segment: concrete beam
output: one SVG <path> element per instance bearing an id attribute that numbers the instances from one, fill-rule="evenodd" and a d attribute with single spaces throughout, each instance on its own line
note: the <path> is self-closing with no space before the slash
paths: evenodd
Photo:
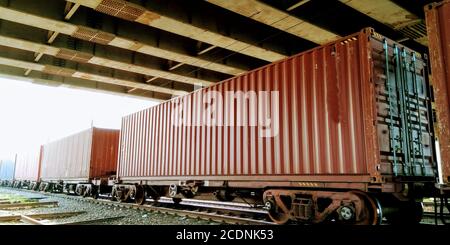
<path id="1" fill-rule="evenodd" d="M 179 90 L 175 90 L 141 83 L 137 83 L 133 81 L 130 81 L 122 79 L 83 72 L 67 68 L 49 65 L 45 65 L 23 61 L 15 59 L 0 57 L 0 65 L 2 65 L 32 70 L 55 75 L 78 78 L 117 85 L 151 91 L 178 96 L 187 94 L 187 92 Z"/>
<path id="2" fill-rule="evenodd" d="M 66 2 L 65 20 L 69 20 L 75 13 L 76 11 L 80 6 L 80 4 L 73 4 L 69 2 Z M 50 44 L 54 42 L 56 38 L 59 34 L 58 32 L 49 32 L 49 34 L 50 34 L 48 39 L 47 42 L 48 43 Z M 35 62 L 38 62 L 43 55 L 43 53 L 37 53 L 36 57 Z M 32 71 L 30 70 L 26 70 L 24 74 L 26 76 Z"/>
<path id="3" fill-rule="evenodd" d="M 398 31 L 405 35 L 405 36 L 414 40 L 428 47 L 428 42 L 426 36 L 426 29 L 424 21 L 417 16 L 390 0 L 339 0 L 339 1 L 352 8 Z"/>
<path id="4" fill-rule="evenodd" d="M 324 44 L 340 38 L 340 36 L 322 28 L 279 10 L 256 0 L 206 0 L 209 2 L 244 16 L 286 32 L 318 44 Z"/>
<path id="5" fill-rule="evenodd" d="M 299 0 L 298 2 L 292 5 L 285 10 L 287 11 L 291 11 L 309 2 L 311 0 Z"/>
<path id="6" fill-rule="evenodd" d="M 68 12 L 67 10 L 66 16 L 64 18 L 65 20 L 69 20 L 71 18 L 81 5 L 79 4 L 74 4 L 69 10 Z"/>
<path id="7" fill-rule="evenodd" d="M 103 13 L 121 18 L 126 20 L 140 23 L 169 32 L 216 46 L 249 56 L 258 58 L 265 61 L 272 62 L 285 58 L 285 55 L 257 46 L 257 45 L 245 42 L 202 28 L 193 25 L 189 23 L 183 22 L 154 11 L 150 11 L 142 6 L 121 0 L 85 1 L 87 0 L 68 0 L 68 1 L 82 5 Z"/>
<path id="8" fill-rule="evenodd" d="M 95 88 L 82 86 L 78 83 L 74 82 L 58 82 L 52 79 L 53 80 L 43 78 L 31 77 L 25 77 L 25 76 L 6 73 L 0 73 L 0 77 L 12 80 L 19 82 L 23 82 L 36 84 L 44 86 L 57 87 L 62 87 L 87 91 L 99 93 L 97 92 L 118 96 L 123 96 L 132 98 L 145 99 L 151 101 L 158 102 L 162 102 L 166 101 L 162 99 L 139 95 L 130 94 L 124 93 L 127 91 L 122 91 L 119 89 L 112 89 L 109 87 L 95 86 Z M 122 86 L 116 86 L 119 88 L 123 88 Z M 0 64 L 0 70 L 2 67 Z"/>
<path id="9" fill-rule="evenodd" d="M 204 80 L 180 75 L 173 73 L 127 63 L 92 55 L 93 54 L 73 50 L 60 48 L 28 41 L 21 39 L 13 38 L 2 35 L 0 35 L 0 45 L 4 46 L 52 56 L 81 63 L 87 63 L 136 73 L 164 79 L 171 80 L 183 83 L 200 86 L 209 86 L 215 83 Z"/>
<path id="10" fill-rule="evenodd" d="M 157 57 L 182 63 L 231 75 L 238 75 L 244 72 L 244 70 L 226 65 L 214 62 L 200 58 L 168 50 L 142 43 L 138 41 L 116 36 L 115 34 L 87 27 L 42 17 L 0 6 L 0 18 L 9 21 L 47 30 L 71 36 L 80 39 L 92 42 L 121 48 Z"/>
<path id="11" fill-rule="evenodd" d="M 47 43 L 52 44 L 56 38 L 59 34 L 58 32 L 50 32 L 49 30 L 49 37 L 47 41 Z M 41 59 L 44 54 L 39 50 L 34 50 L 35 54 L 35 58 L 34 61 L 37 62 Z M 24 74 L 26 76 L 28 76 L 32 70 L 28 69 L 27 69 Z"/>

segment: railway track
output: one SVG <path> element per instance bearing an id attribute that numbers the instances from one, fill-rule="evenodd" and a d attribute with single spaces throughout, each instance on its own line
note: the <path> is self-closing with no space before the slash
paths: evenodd
<path id="1" fill-rule="evenodd" d="M 75 200 L 100 204 L 123 208 L 127 208 L 161 213 L 165 214 L 176 215 L 184 217 L 195 218 L 229 224 L 240 224 L 263 225 L 273 224 L 275 223 L 263 220 L 264 215 L 258 215 L 254 219 L 255 212 L 249 212 L 247 207 L 241 209 L 234 207 L 231 209 L 226 208 L 227 205 L 217 206 L 210 205 L 206 206 L 196 205 L 188 205 L 181 203 L 177 205 L 172 205 L 171 208 L 169 203 L 161 203 L 140 205 L 131 203 L 121 203 L 103 199 L 84 198 L 75 196 L 67 196 L 64 198 L 69 198 Z M 191 200 L 190 204 L 194 204 Z"/>
<path id="2" fill-rule="evenodd" d="M 229 224 L 258 225 L 271 225 L 276 224 L 267 220 L 267 212 L 261 209 L 255 209 L 248 205 L 232 203 L 225 203 L 212 201 L 198 200 L 184 200 L 178 204 L 174 204 L 169 198 L 162 198 L 157 202 L 152 202 L 150 198 L 149 203 L 142 205 L 132 203 L 114 202 L 116 201 L 107 200 L 105 196 L 101 196 L 101 198 L 96 199 L 58 193 L 54 193 L 38 192 L 41 194 L 48 196 L 52 196 L 74 200 L 82 202 L 87 202 L 115 207 L 140 210 L 180 216 L 197 219 L 201 219 L 220 223 Z M 93 221 L 80 222 L 76 222 L 76 224 L 101 223 L 101 220 L 91 220 Z M 35 193 L 34 191 L 23 189 L 8 188 L 14 190 Z"/>
<path id="3" fill-rule="evenodd" d="M 40 192 L 38 193 L 47 196 L 51 196 L 73 200 L 81 202 L 85 202 L 125 209 L 132 209 L 153 212 L 210 221 L 227 224 L 264 225 L 272 225 L 276 223 L 268 221 L 267 213 L 264 209 L 252 207 L 251 205 L 243 203 L 230 203 L 207 200 L 184 199 L 178 204 L 173 203 L 172 199 L 163 197 L 157 202 L 151 199 L 147 199 L 147 203 L 143 205 L 119 202 L 109 200 L 109 196 L 100 196 L 98 199 L 88 198 L 60 193 L 54 193 Z M 423 215 L 423 224 L 436 224 L 434 208 L 434 203 L 424 202 L 425 211 Z M 61 223 L 62 225 L 79 224 L 99 224 L 111 220 L 123 218 L 123 216 L 111 217 L 65 223 Z M 55 204 L 51 202 L 43 202 L 40 204 L 29 203 L 22 206 L 42 206 Z M 37 193 L 34 191 L 23 189 L 8 188 L 8 189 L 32 193 Z M 445 212 L 444 217 L 450 223 L 450 214 Z M 442 224 L 439 212 L 437 218 L 438 224 Z M 7 208 L 8 204 L 4 204 L 0 204 L 0 208 L 3 205 Z"/>
<path id="4" fill-rule="evenodd" d="M 438 199 L 435 203 L 431 201 L 427 201 L 423 202 L 424 211 L 422 221 L 421 223 L 426 224 L 435 224 L 439 225 L 443 224 L 442 219 L 444 219 L 446 223 L 450 223 L 450 213 L 448 213 L 448 211 L 444 206 L 444 212 L 442 216 L 441 217 L 440 210 L 440 202 Z M 435 212 L 435 204 L 437 208 L 437 212 Z"/>
<path id="5" fill-rule="evenodd" d="M 441 225 L 443 225 L 444 223 L 442 222 L 442 218 L 445 220 L 445 224 L 446 224 L 449 224 L 450 222 L 450 214 L 448 213 L 444 213 L 442 217 L 441 215 L 438 212 L 437 215 L 433 212 L 424 212 L 423 215 L 422 222 L 420 223 L 424 224 Z"/>
<path id="6" fill-rule="evenodd" d="M 436 214 L 433 212 L 424 212 L 423 216 L 429 218 L 434 218 Z M 450 219 L 450 214 L 448 213 L 444 213 L 443 216 L 444 218 L 449 219 Z M 440 218 L 440 214 L 438 212 L 437 214 L 438 218 Z"/>
<path id="7" fill-rule="evenodd" d="M 109 221 L 124 218 L 124 216 L 115 216 L 113 217 L 108 217 L 104 218 L 92 219 L 78 221 L 72 222 L 59 223 L 56 225 L 81 225 L 94 224 L 98 224 L 107 221 Z"/>

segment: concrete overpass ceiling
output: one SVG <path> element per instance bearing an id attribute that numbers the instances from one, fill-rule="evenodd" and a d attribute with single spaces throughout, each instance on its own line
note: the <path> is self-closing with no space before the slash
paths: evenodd
<path id="1" fill-rule="evenodd" d="M 172 30 L 163 26 L 159 28 L 150 26 L 140 23 L 131 21 L 105 14 L 83 6 L 80 10 L 86 8 L 93 11 L 81 12 L 74 20 L 81 18 L 84 13 L 87 15 L 99 16 L 105 22 L 116 22 L 125 28 L 118 28 L 118 35 L 123 34 L 138 40 L 148 35 L 151 40 L 157 35 L 161 35 L 160 45 L 169 45 L 163 48 L 173 49 L 175 44 L 172 42 L 176 40 L 181 49 L 186 50 L 192 55 L 197 55 L 219 61 L 224 61 L 228 64 L 247 70 L 255 68 L 261 65 L 269 63 L 272 60 L 280 59 L 292 54 L 296 53 L 300 50 L 297 46 L 312 47 L 315 45 L 305 40 L 300 40 L 294 36 L 285 33 L 281 33 L 276 29 L 259 25 L 250 19 L 243 17 L 241 18 L 231 13 L 226 12 L 221 8 L 210 4 L 202 0 L 186 1 L 132 1 L 150 9 L 157 9 L 158 12 L 180 23 L 190 23 L 189 26 L 197 27 L 203 30 L 211 30 L 204 32 L 215 33 L 223 37 L 228 36 L 243 43 L 251 44 L 273 52 L 281 54 L 268 59 L 263 59 L 258 55 L 246 54 L 228 49 L 222 44 L 225 48 L 218 47 L 196 39 L 196 35 L 178 34 L 176 30 Z M 257 52 L 258 49 L 241 47 L 244 50 Z M 238 42 L 229 47 L 237 47 Z M 179 26 L 179 24 L 174 24 L 174 26 Z M 132 30 L 141 30 L 136 32 Z"/>
<path id="2" fill-rule="evenodd" d="M 118 25 L 111 26 L 109 32 L 106 27 L 102 29 L 96 28 L 92 28 L 85 25 L 75 24 L 55 20 L 39 15 L 32 14 L 19 10 L 4 7 L 0 7 L 0 18 L 8 21 L 43 29 L 49 31 L 71 36 L 78 39 L 85 40 L 98 44 L 107 45 L 141 53 L 182 63 L 185 63 L 194 66 L 232 75 L 241 74 L 244 70 L 203 58 L 195 57 L 175 50 L 176 46 L 172 47 L 159 47 L 157 39 L 155 44 L 150 44 L 149 41 L 142 41 L 148 35 L 137 35 L 139 39 L 134 39 L 125 34 L 117 35 L 118 31 Z M 99 23 L 102 19 L 97 19 L 93 23 Z M 134 27 L 130 27 L 126 30 L 134 29 Z M 135 33 L 136 30 L 130 31 Z M 74 22 L 77 20 L 74 17 Z"/>
<path id="3" fill-rule="evenodd" d="M 254 43 L 242 41 L 228 35 L 224 35 L 209 28 L 204 28 L 189 22 L 184 21 L 178 16 L 174 18 L 164 13 L 164 10 L 156 8 L 151 9 L 144 6 L 121 0 L 97 0 L 93 1 L 77 0 L 70 0 L 68 1 L 88 7 L 100 12 L 127 20 L 136 22 L 192 39 L 218 47 L 264 60 L 270 62 L 276 61 L 286 57 L 285 55 L 259 46 Z"/>
<path id="4" fill-rule="evenodd" d="M 161 102 L 172 98 L 172 96 L 165 94 L 152 91 L 141 90 L 133 91 L 133 93 L 127 93 L 127 88 L 123 86 L 91 81 L 84 79 L 52 75 L 44 73 L 33 71 L 26 76 L 24 76 L 24 69 L 22 68 L 0 65 L 0 71 L 1 69 L 0 77 L 18 80 L 47 86 L 60 87 L 58 86 L 64 87 L 80 89 L 95 92 L 99 92 L 116 95 L 125 96 L 144 98 L 154 101 Z"/>
<path id="5" fill-rule="evenodd" d="M 433 2 L 438 2 L 440 1 L 420 0 L 391 0 L 395 3 L 406 10 L 422 19 L 426 16 L 425 15 L 423 8 L 424 6 L 429 4 Z"/>
<path id="6" fill-rule="evenodd" d="M 427 52 L 426 41 L 422 34 L 423 6 L 434 0 L 339 0 L 331 1 L 309 0 L 96 0 L 0 0 L 0 58 L 3 62 L 0 66 L 0 73 L 16 77 L 23 77 L 42 83 L 64 86 L 71 86 L 163 100 L 206 86 L 244 72 L 358 31 L 366 27 L 373 27 L 378 32 L 421 52 Z M 66 73 L 53 72 L 61 67 Z"/>
<path id="7" fill-rule="evenodd" d="M 322 1 L 312 0 L 288 12 L 293 15 L 315 24 L 327 30 L 329 30 L 341 36 L 345 36 L 358 31 L 369 26 L 375 28 L 377 32 L 386 33 L 394 39 L 402 37 L 401 35 L 383 24 L 343 4 L 338 1 L 328 1 L 325 6 Z M 284 8 L 283 5 L 277 4 L 276 7 L 280 8 Z M 272 3 L 273 1 L 266 0 L 267 3 Z M 291 4 L 286 4 L 286 9 Z M 297 1 L 291 1 L 292 4 Z"/>
<path id="8" fill-rule="evenodd" d="M 162 78 L 193 85 L 203 85 L 207 86 L 214 83 L 207 80 L 200 79 L 193 77 L 180 75 L 172 72 L 169 72 L 139 65 L 133 64 L 99 56 L 95 56 L 87 52 L 81 52 L 76 50 L 64 48 L 60 48 L 48 45 L 40 44 L 35 42 L 31 42 L 21 39 L 13 38 L 1 35 L 0 36 L 0 45 L 18 49 L 26 50 L 32 52 L 45 54 L 66 60 L 70 60 L 81 63 L 86 63 L 113 68 L 119 70 L 132 72 L 152 77 Z"/>
<path id="9" fill-rule="evenodd" d="M 426 37 L 426 29 L 424 21 L 414 14 L 391 0 L 380 0 L 376 1 L 368 0 L 340 0 L 341 2 L 354 9 L 392 28 L 401 33 L 406 37 L 416 41 L 426 46 L 428 41 Z"/>
<path id="10" fill-rule="evenodd" d="M 439 0 L 336 0 L 332 1 L 314 0 L 259 0 L 280 10 L 283 10 L 305 20 L 341 35 L 347 35 L 357 31 L 365 27 L 373 27 L 378 32 L 391 38 L 401 42 L 410 47 L 425 52 L 426 50 L 426 38 L 424 38 L 423 26 L 421 23 L 424 15 L 422 7 L 429 3 L 441 1 Z M 298 7 L 288 10 L 292 6 L 300 2 L 305 2 Z"/>
<path id="11" fill-rule="evenodd" d="M 284 11 L 282 11 L 256 0 L 206 0 L 209 2 L 216 5 L 234 12 L 257 21 L 263 24 L 271 26 L 280 30 L 318 44 L 325 44 L 341 37 L 340 36 L 332 32 L 290 14 Z"/>
<path id="12" fill-rule="evenodd" d="M 20 25 L 13 23 L 9 26 L 9 22 L 2 22 L 2 26 L 1 30 L 7 30 L 5 34 L 10 34 L 15 37 L 6 36 L 1 33 L 0 37 L 0 55 L 4 57 L 21 58 L 22 60 L 32 62 L 36 57 L 36 51 L 46 53 L 38 62 L 62 67 L 103 74 L 108 74 L 113 78 L 126 78 L 133 80 L 137 83 L 154 84 L 159 80 L 144 83 L 154 77 L 149 75 L 160 75 L 160 79 L 166 88 L 167 86 L 187 91 L 191 91 L 194 87 L 192 83 L 204 81 L 205 82 L 212 81 L 209 79 L 199 80 L 193 76 L 178 75 L 179 71 L 167 72 L 156 67 L 149 67 L 147 63 L 157 64 L 154 58 L 144 55 L 137 55 L 131 51 L 100 45 L 94 45 L 91 43 L 74 39 L 66 36 L 61 35 L 52 46 L 45 44 L 25 40 L 25 38 L 42 36 L 47 35 L 38 29 L 27 27 L 21 27 Z M 29 34 L 18 38 L 18 33 L 12 34 L 10 30 L 20 28 Z M 71 56 L 75 51 L 78 55 L 74 60 Z M 5 47 L 11 47 L 7 50 Z M 44 36 L 41 40 L 45 40 Z M 92 51 L 95 47 L 96 51 Z M 187 65 L 184 69 L 188 68 Z"/>
<path id="13" fill-rule="evenodd" d="M 143 78 L 138 74 L 127 72 L 118 72 L 110 68 L 103 67 L 87 66 L 84 64 L 76 64 L 75 62 L 67 61 L 47 56 L 37 63 L 28 60 L 33 57 L 32 53 L 19 50 L 9 50 L 9 48 L 0 47 L 0 64 L 6 66 L 21 68 L 57 76 L 80 78 L 82 79 L 134 88 L 135 87 L 144 90 L 153 91 L 170 95 L 182 95 L 187 93 L 186 91 L 157 86 L 139 82 L 139 80 Z"/>
<path id="14" fill-rule="evenodd" d="M 171 89 L 158 86 L 143 84 L 136 84 L 135 82 L 124 79 L 114 78 L 107 76 L 94 74 L 86 72 L 81 72 L 73 69 L 65 68 L 59 66 L 49 65 L 43 65 L 35 63 L 9 58 L 0 57 L 0 64 L 2 65 L 26 69 L 29 69 L 33 71 L 39 71 L 44 73 L 49 74 L 67 77 L 72 77 L 101 82 L 111 84 L 123 86 L 134 87 L 144 90 L 146 90 L 178 96 L 188 94 L 184 91 Z"/>

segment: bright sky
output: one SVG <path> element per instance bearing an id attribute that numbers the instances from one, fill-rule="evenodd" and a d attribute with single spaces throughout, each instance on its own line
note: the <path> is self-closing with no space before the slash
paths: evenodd
<path id="1" fill-rule="evenodd" d="M 156 105 L 157 103 L 149 100 L 99 93 L 76 89 L 60 87 L 52 87 L 34 84 L 27 82 L 11 80 L 0 76 L 0 158 L 10 158 L 17 152 L 27 151 L 40 145 L 76 132 L 89 128 L 92 121 L 94 126 L 98 127 L 119 129 L 122 116 Z"/>

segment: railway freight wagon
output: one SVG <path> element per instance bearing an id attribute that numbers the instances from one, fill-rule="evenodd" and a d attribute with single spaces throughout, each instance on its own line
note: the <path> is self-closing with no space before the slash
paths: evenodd
<path id="1" fill-rule="evenodd" d="M 415 221 L 420 219 L 422 193 L 431 193 L 437 175 L 436 170 L 433 125 L 426 62 L 419 54 L 369 29 L 365 29 L 358 33 L 227 80 L 209 87 L 122 118 L 118 172 L 118 183 L 113 188 L 113 198 L 121 201 L 133 199 L 138 203 L 144 202 L 146 195 L 156 199 L 161 196 L 170 196 L 177 203 L 183 198 L 193 198 L 214 193 L 219 200 L 232 201 L 235 197 L 265 207 L 273 221 L 281 223 L 293 220 L 316 223 L 332 221 L 355 224 L 375 224 L 381 222 L 382 216 L 389 220 Z"/>
<path id="2" fill-rule="evenodd" d="M 85 196 L 96 195 L 100 192 L 111 192 L 108 182 L 116 174 L 119 134 L 119 130 L 103 129 L 94 127 L 89 129 L 55 141 L 42 146 L 41 177 L 41 184 L 40 189 L 45 191 L 66 192 L 73 192 Z"/>
<path id="3" fill-rule="evenodd" d="M 35 190 L 39 187 L 40 171 L 41 159 L 41 155 L 42 147 L 25 152 L 19 153 L 16 156 L 16 163 L 14 175 L 13 187 L 20 188 L 26 188 Z"/>
<path id="4" fill-rule="evenodd" d="M 14 178 L 15 166 L 15 161 L 13 160 L 2 159 L 4 160 L 0 160 L 0 185 L 3 186 L 9 186 L 11 185 Z"/>

